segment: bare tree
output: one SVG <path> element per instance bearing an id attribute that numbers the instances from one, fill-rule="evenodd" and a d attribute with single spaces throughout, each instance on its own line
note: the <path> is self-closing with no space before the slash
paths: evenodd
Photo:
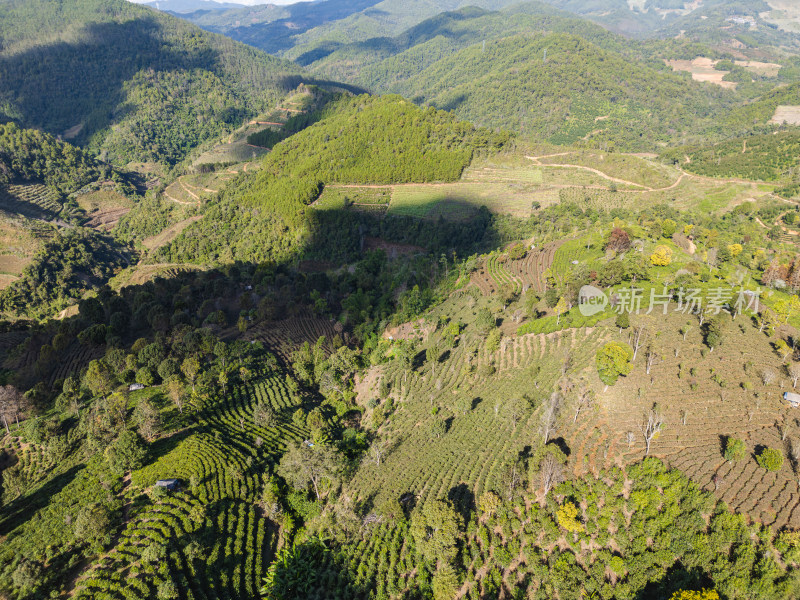
<path id="1" fill-rule="evenodd" d="M 26 410 L 27 400 L 13 385 L 0 386 L 0 416 L 8 434 L 9 432 L 9 421 L 14 419 L 19 427 L 19 422 L 20 414 Z"/>
<path id="2" fill-rule="evenodd" d="M 508 501 L 512 500 L 516 491 L 522 483 L 522 478 L 523 470 L 521 462 L 519 458 L 518 458 L 508 465 L 502 475 L 502 485 L 506 492 L 506 498 Z"/>
<path id="3" fill-rule="evenodd" d="M 791 424 L 784 419 L 775 422 L 775 426 L 781 439 L 781 441 L 785 442 L 791 430 Z"/>
<path id="4" fill-rule="evenodd" d="M 573 424 L 576 423 L 579 416 L 584 410 L 591 409 L 594 403 L 595 399 L 594 391 L 590 388 L 584 387 L 577 393 L 575 402 Z"/>
<path id="5" fill-rule="evenodd" d="M 658 405 L 654 404 L 650 410 L 644 414 L 642 421 L 640 424 L 640 430 L 644 439 L 646 447 L 646 451 L 645 456 L 649 455 L 649 453 L 652 441 L 661 431 L 663 426 L 663 416 L 659 410 Z"/>
<path id="6" fill-rule="evenodd" d="M 777 373 L 775 369 L 771 367 L 766 367 L 760 372 L 762 382 L 766 386 L 774 383 L 777 378 Z"/>
<path id="7" fill-rule="evenodd" d="M 381 438 L 376 438 L 370 446 L 369 453 L 372 459 L 378 467 L 380 465 L 382 460 L 384 459 L 388 449 L 388 444 L 386 440 Z"/>
<path id="8" fill-rule="evenodd" d="M 654 344 L 650 343 L 647 347 L 646 352 L 646 374 L 650 374 L 652 366 L 654 366 L 659 359 L 659 355 L 655 351 Z"/>
<path id="9" fill-rule="evenodd" d="M 793 388 L 796 388 L 798 381 L 800 378 L 800 363 L 794 362 L 787 366 L 787 370 L 788 374 L 792 380 L 793 384 Z"/>
<path id="10" fill-rule="evenodd" d="M 551 437 L 555 432 L 557 424 L 557 420 L 560 409 L 561 401 L 561 396 L 555 391 L 544 404 L 541 420 L 540 431 L 543 439 L 543 443 L 546 444 L 550 441 Z"/>
<path id="11" fill-rule="evenodd" d="M 635 361 L 639 350 L 645 345 L 649 337 L 649 330 L 647 326 L 642 323 L 632 326 L 631 341 L 631 345 L 633 348 L 634 352 L 632 361 Z"/>
<path id="12" fill-rule="evenodd" d="M 680 411 L 680 414 L 681 424 L 685 426 L 687 421 L 688 415 L 688 411 L 684 409 Z"/>
<path id="13" fill-rule="evenodd" d="M 556 454 L 548 451 L 542 459 L 539 468 L 539 478 L 543 493 L 546 496 L 552 488 L 563 480 L 563 476 L 564 468 L 563 463 Z"/>

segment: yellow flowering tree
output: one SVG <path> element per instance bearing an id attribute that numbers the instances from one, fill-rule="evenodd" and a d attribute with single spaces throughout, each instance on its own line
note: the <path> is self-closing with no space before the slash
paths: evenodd
<path id="1" fill-rule="evenodd" d="M 668 266 L 672 261 L 672 257 L 673 253 L 671 248 L 665 245 L 658 245 L 650 258 L 651 263 L 656 266 Z"/>
<path id="2" fill-rule="evenodd" d="M 580 533 L 584 531 L 584 525 L 578 518 L 578 508 L 573 502 L 568 501 L 557 510 L 557 520 L 560 526 L 569 531 L 575 533 Z"/>

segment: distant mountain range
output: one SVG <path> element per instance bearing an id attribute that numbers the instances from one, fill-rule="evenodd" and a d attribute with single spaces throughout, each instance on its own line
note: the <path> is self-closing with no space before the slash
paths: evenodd
<path id="1" fill-rule="evenodd" d="M 256 0 L 233 2 L 218 2 L 214 0 L 157 0 L 150 2 L 146 2 L 145 5 L 166 12 L 170 12 L 178 14 L 188 14 L 198 12 L 214 12 L 239 9 L 243 7 L 256 5 L 261 6 L 274 6 L 291 4 L 293 0 L 274 0 L 269 3 L 263 2 Z M 305 0 L 308 2 L 315 2 L 319 0 Z"/>

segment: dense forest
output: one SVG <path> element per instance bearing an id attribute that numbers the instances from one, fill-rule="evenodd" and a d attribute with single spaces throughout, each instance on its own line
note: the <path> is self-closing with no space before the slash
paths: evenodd
<path id="1" fill-rule="evenodd" d="M 0 61 L 0 77 L 4 82 L 0 105 L 6 118 L 76 140 L 112 162 L 151 161 L 173 164 L 182 161 L 194 148 L 240 125 L 243 119 L 272 107 L 279 98 L 299 83 L 300 68 L 222 37 L 207 33 L 185 22 L 122 0 L 65 1 L 60 3 L 14 0 L 0 4 L 0 36 L 4 40 Z"/>
<path id="2" fill-rule="evenodd" d="M 593 144 L 614 144 L 621 149 L 651 148 L 655 140 L 668 141 L 688 135 L 700 128 L 708 127 L 720 108 L 733 102 L 734 95 L 687 82 L 683 77 L 665 72 L 663 63 L 632 64 L 631 58 L 596 45 L 583 38 L 566 34 L 526 34 L 478 43 L 457 51 L 458 45 L 435 37 L 431 42 L 414 47 L 365 70 L 358 81 L 377 90 L 399 93 L 416 101 L 453 111 L 461 117 L 481 125 L 514 129 L 529 137 L 542 137 L 558 143 L 571 143 L 589 138 Z M 675 111 L 674 98 L 679 98 L 686 111 Z M 495 28 L 514 19 L 508 17 L 496 21 Z M 435 46 L 444 43 L 448 49 L 446 53 L 437 51 Z M 569 31 L 569 20 L 558 25 Z M 594 32 L 602 41 L 604 35 Z"/>
<path id="3" fill-rule="evenodd" d="M 52 137 L 37 130 L 21 129 L 13 123 L 0 124 L 0 183 L 7 183 L 18 180 L 41 181 L 63 194 L 69 194 L 79 189 L 88 183 L 104 178 L 111 178 L 119 175 L 105 165 L 101 165 L 86 153 L 72 145 L 61 142 Z"/>

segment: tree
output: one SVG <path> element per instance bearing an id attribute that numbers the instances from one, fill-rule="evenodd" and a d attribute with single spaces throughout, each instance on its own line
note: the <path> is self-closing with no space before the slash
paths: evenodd
<path id="1" fill-rule="evenodd" d="M 773 343 L 773 346 L 776 352 L 781 358 L 785 362 L 788 356 L 793 353 L 794 349 L 783 339 L 780 339 Z"/>
<path id="2" fill-rule="evenodd" d="M 630 249 L 631 243 L 629 235 L 624 229 L 617 227 L 612 230 L 607 244 L 606 245 L 606 249 L 619 253 L 625 252 Z"/>
<path id="3" fill-rule="evenodd" d="M 310 447 L 303 443 L 298 443 L 290 446 L 280 461 L 278 468 L 278 473 L 297 490 L 304 490 L 311 486 L 318 501 L 324 492 L 337 485 L 343 469 L 342 459 L 335 450 L 329 446 L 317 445 Z"/>
<path id="4" fill-rule="evenodd" d="M 720 314 L 715 316 L 706 322 L 704 340 L 706 344 L 712 351 L 724 342 L 727 320 L 724 315 Z"/>
<path id="5" fill-rule="evenodd" d="M 623 329 L 630 328 L 630 316 L 628 312 L 623 311 L 618 314 L 615 320 L 615 324 L 620 330 L 620 334 Z"/>
<path id="6" fill-rule="evenodd" d="M 766 329 L 768 335 L 772 335 L 773 331 L 780 325 L 780 321 L 776 312 L 769 308 L 765 308 L 758 316 L 759 330 L 760 333 Z"/>
<path id="7" fill-rule="evenodd" d="M 663 416 L 660 411 L 657 404 L 653 404 L 650 410 L 645 413 L 640 424 L 640 430 L 644 439 L 646 447 L 645 457 L 649 454 L 651 443 L 661 432 L 663 425 Z"/>
<path id="8" fill-rule="evenodd" d="M 440 418 L 434 418 L 430 424 L 430 432 L 431 436 L 437 439 L 446 434 L 447 430 L 447 426 L 444 420 Z"/>
<path id="9" fill-rule="evenodd" d="M 100 546 L 107 541 L 112 528 L 111 515 L 109 511 L 104 505 L 95 503 L 84 506 L 77 515 L 74 522 L 74 533 L 76 538 L 86 541 L 95 546 Z"/>
<path id="10" fill-rule="evenodd" d="M 137 370 L 135 376 L 135 381 L 138 383 L 147 387 L 152 386 L 155 382 L 155 378 L 152 371 L 149 367 L 145 366 Z"/>
<path id="11" fill-rule="evenodd" d="M 260 428 L 268 428 L 274 426 L 276 423 L 276 416 L 274 411 L 270 405 L 260 400 L 253 409 L 253 417 L 255 425 Z"/>
<path id="12" fill-rule="evenodd" d="M 431 373 L 433 378 L 435 378 L 435 373 L 436 365 L 441 354 L 439 346 L 434 341 L 426 350 L 426 360 L 431 366 Z"/>
<path id="13" fill-rule="evenodd" d="M 699 591 L 681 590 L 676 591 L 670 598 L 670 600 L 719 600 L 719 595 L 715 590 L 703 589 Z"/>
<path id="14" fill-rule="evenodd" d="M 192 387 L 193 392 L 195 389 L 195 383 L 200 370 L 200 362 L 195 356 L 185 358 L 181 365 L 181 370 L 185 377 Z"/>
<path id="15" fill-rule="evenodd" d="M 138 402 L 134 411 L 134 422 L 136 423 L 139 434 L 147 441 L 152 441 L 159 431 L 161 423 L 161 417 L 159 412 L 151 402 L 147 399 L 143 399 Z"/>
<path id="16" fill-rule="evenodd" d="M 632 369 L 632 361 L 634 354 L 633 350 L 628 344 L 613 341 L 605 344 L 596 354 L 596 365 L 599 377 L 606 386 L 614 385 L 620 376 L 624 376 L 630 373 Z"/>
<path id="17" fill-rule="evenodd" d="M 495 513 L 502 503 L 502 501 L 498 494 L 492 491 L 487 491 L 482 494 L 479 500 L 478 506 L 481 513 L 490 516 Z"/>
<path id="18" fill-rule="evenodd" d="M 727 462 L 736 462 L 743 459 L 745 457 L 747 450 L 746 443 L 742 440 L 737 438 L 727 437 L 723 456 Z"/>
<path id="19" fill-rule="evenodd" d="M 670 219 L 665 219 L 662 223 L 662 237 L 669 239 L 673 236 L 677 229 L 677 224 L 674 220 Z"/>
<path id="20" fill-rule="evenodd" d="M 559 508 L 557 512 L 557 521 L 560 526 L 570 532 L 577 533 L 583 532 L 585 528 L 584 524 L 577 518 L 579 513 L 578 508 L 573 502 L 567 501 L 561 506 Z"/>
<path id="21" fill-rule="evenodd" d="M 568 308 L 567 302 L 564 297 L 561 297 L 556 305 L 553 309 L 557 316 L 557 324 L 559 324 L 561 315 L 567 312 Z"/>
<path id="22" fill-rule="evenodd" d="M 508 400 L 506 407 L 507 414 L 514 430 L 520 420 L 530 408 L 530 404 L 524 399 L 516 397 L 513 397 Z"/>
<path id="23" fill-rule="evenodd" d="M 417 549 L 424 560 L 430 564 L 435 564 L 440 560 L 444 563 L 450 563 L 455 559 L 458 550 L 457 543 L 461 535 L 460 526 L 462 521 L 450 502 L 442 500 L 428 500 L 415 510 L 411 519 L 410 532 L 414 539 Z"/>
<path id="24" fill-rule="evenodd" d="M 779 450 L 772 448 L 764 448 L 757 457 L 757 461 L 760 466 L 768 471 L 773 472 L 780 470 L 784 461 L 783 455 Z"/>
<path id="25" fill-rule="evenodd" d="M 131 430 L 124 430 L 110 446 L 106 450 L 105 455 L 107 460 L 112 468 L 118 471 L 124 472 L 136 470 L 141 467 L 147 452 L 146 448 L 139 435 Z"/>
<path id="26" fill-rule="evenodd" d="M 656 246 L 654 253 L 650 257 L 650 262 L 655 266 L 668 266 L 672 261 L 673 251 L 669 246 L 663 245 Z"/>
<path id="27" fill-rule="evenodd" d="M 793 382 L 793 388 L 796 388 L 798 380 L 800 377 L 800 363 L 794 362 L 787 366 L 787 371 L 789 375 Z"/>
<path id="28" fill-rule="evenodd" d="M 496 320 L 489 309 L 484 307 L 478 311 L 475 323 L 477 328 L 483 333 L 487 333 L 496 327 Z"/>
<path id="29" fill-rule="evenodd" d="M 166 387 L 166 393 L 168 397 L 179 411 L 182 414 L 186 401 L 186 397 L 183 384 L 178 375 L 172 375 L 166 382 L 165 389 Z"/>
<path id="30" fill-rule="evenodd" d="M 113 387 L 115 377 L 112 370 L 104 360 L 94 360 L 89 363 L 86 374 L 84 376 L 84 382 L 94 396 L 105 396 L 109 394 Z"/>
<path id="31" fill-rule="evenodd" d="M 456 410 L 462 414 L 466 414 L 472 410 L 473 404 L 473 399 L 467 396 L 462 396 L 457 397 L 455 405 Z"/>
<path id="32" fill-rule="evenodd" d="M 453 566 L 449 563 L 443 563 L 437 569 L 433 576 L 431 583 L 431 589 L 433 593 L 433 600 L 452 600 L 460 590 L 461 582 Z"/>

